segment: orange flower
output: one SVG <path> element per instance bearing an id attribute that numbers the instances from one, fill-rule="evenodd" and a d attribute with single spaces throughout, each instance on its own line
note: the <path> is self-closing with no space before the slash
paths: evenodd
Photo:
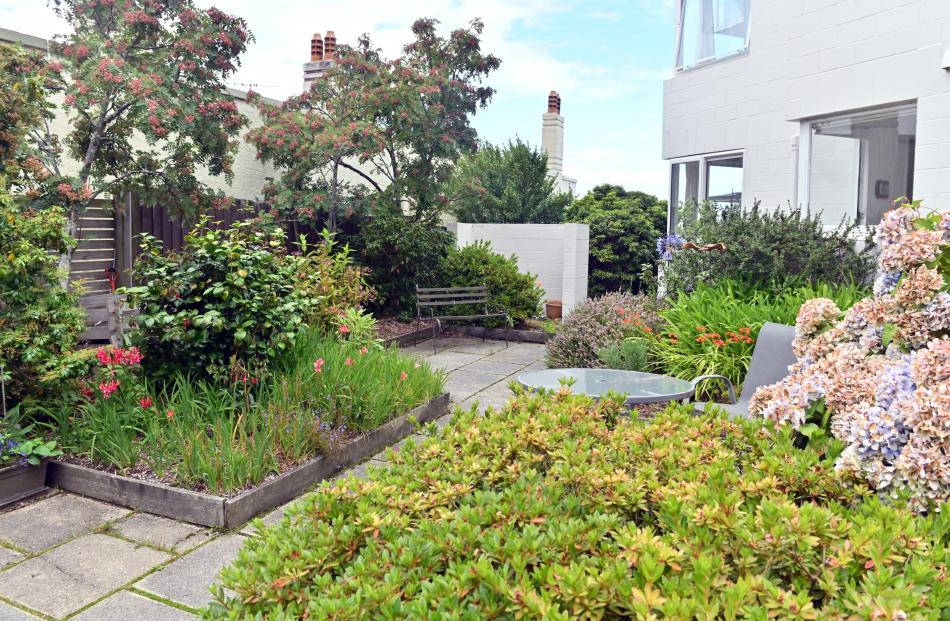
<path id="1" fill-rule="evenodd" d="M 653 329 L 648 326 L 644 326 L 643 329 L 646 333 L 653 333 Z"/>
<path id="2" fill-rule="evenodd" d="M 716 346 L 721 347 L 725 345 L 725 342 L 721 340 L 715 340 L 714 343 Z"/>
<path id="3" fill-rule="evenodd" d="M 401 381 L 405 381 L 408 377 L 408 373 L 404 371 L 404 372 L 401 373 L 400 378 Z"/>
<path id="4" fill-rule="evenodd" d="M 696 329 L 698 332 L 707 332 L 708 330 L 708 328 L 702 325 L 698 325 L 697 324 Z"/>

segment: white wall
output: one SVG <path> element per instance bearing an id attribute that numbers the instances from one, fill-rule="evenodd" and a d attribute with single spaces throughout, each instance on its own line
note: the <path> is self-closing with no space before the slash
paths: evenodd
<path id="1" fill-rule="evenodd" d="M 516 254 L 520 271 L 537 275 L 539 283 L 545 290 L 545 300 L 561 300 L 565 313 L 587 297 L 589 242 L 589 227 L 585 224 L 481 224 L 459 223 L 454 225 L 459 248 L 478 240 L 489 241 L 494 251 L 507 256 Z"/>
<path id="2" fill-rule="evenodd" d="M 914 195 L 935 209 L 950 209 L 950 72 L 941 69 L 943 55 L 950 47 L 950 0 L 751 0 L 750 51 L 737 57 L 679 73 L 664 84 L 663 158 L 669 159 L 730 150 L 745 150 L 744 205 L 760 199 L 769 207 L 805 200 L 797 195 L 797 138 L 801 120 L 864 108 L 916 100 L 918 113 Z"/>

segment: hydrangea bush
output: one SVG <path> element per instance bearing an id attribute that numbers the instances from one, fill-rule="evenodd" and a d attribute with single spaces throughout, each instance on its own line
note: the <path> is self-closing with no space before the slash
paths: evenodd
<path id="1" fill-rule="evenodd" d="M 802 429 L 823 413 L 829 414 L 831 434 L 848 445 L 838 460 L 838 467 L 863 476 L 882 493 L 896 498 L 905 494 L 913 507 L 922 511 L 950 500 L 950 292 L 950 212 L 926 213 L 917 202 L 904 204 L 886 214 L 874 237 L 882 249 L 873 297 L 862 300 L 843 313 L 832 300 L 818 298 L 803 304 L 797 320 L 794 350 L 799 359 L 783 381 L 756 391 L 750 406 L 754 414 Z"/>

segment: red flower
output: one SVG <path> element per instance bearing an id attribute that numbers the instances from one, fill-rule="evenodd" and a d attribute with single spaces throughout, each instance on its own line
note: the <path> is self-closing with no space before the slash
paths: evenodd
<path id="1" fill-rule="evenodd" d="M 345 365 L 347 366 L 351 366 L 354 362 L 353 358 L 347 357 L 345 361 Z"/>
<path id="2" fill-rule="evenodd" d="M 400 378 L 401 381 L 405 381 L 408 377 L 408 373 L 404 371 L 404 372 L 401 373 Z"/>
<path id="3" fill-rule="evenodd" d="M 715 340 L 714 343 L 716 346 L 721 347 L 725 345 L 726 343 L 720 339 L 721 340 Z"/>
<path id="4" fill-rule="evenodd" d="M 117 390 L 121 383 L 117 380 L 111 380 L 107 382 L 103 382 L 99 384 L 99 389 L 105 398 L 107 398 Z"/>
<path id="5" fill-rule="evenodd" d="M 171 419 L 175 416 L 174 412 L 172 409 L 168 409 L 166 412 L 166 418 L 170 420 Z"/>
<path id="6" fill-rule="evenodd" d="M 143 409 L 147 409 L 153 405 L 153 402 L 150 397 L 147 396 L 142 398 L 139 401 L 140 405 Z"/>

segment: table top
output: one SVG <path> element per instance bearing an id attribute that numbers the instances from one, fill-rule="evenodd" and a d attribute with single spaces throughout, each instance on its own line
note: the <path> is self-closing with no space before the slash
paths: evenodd
<path id="1" fill-rule="evenodd" d="M 626 401 L 627 405 L 669 402 L 689 398 L 694 395 L 694 388 L 691 382 L 677 378 L 643 372 L 608 369 L 573 368 L 543 370 L 525 373 L 518 377 L 518 383 L 530 389 L 545 389 L 556 390 L 561 387 L 560 379 L 572 378 L 576 380 L 571 387 L 572 392 L 598 398 L 603 397 L 610 391 L 627 395 Z"/>

